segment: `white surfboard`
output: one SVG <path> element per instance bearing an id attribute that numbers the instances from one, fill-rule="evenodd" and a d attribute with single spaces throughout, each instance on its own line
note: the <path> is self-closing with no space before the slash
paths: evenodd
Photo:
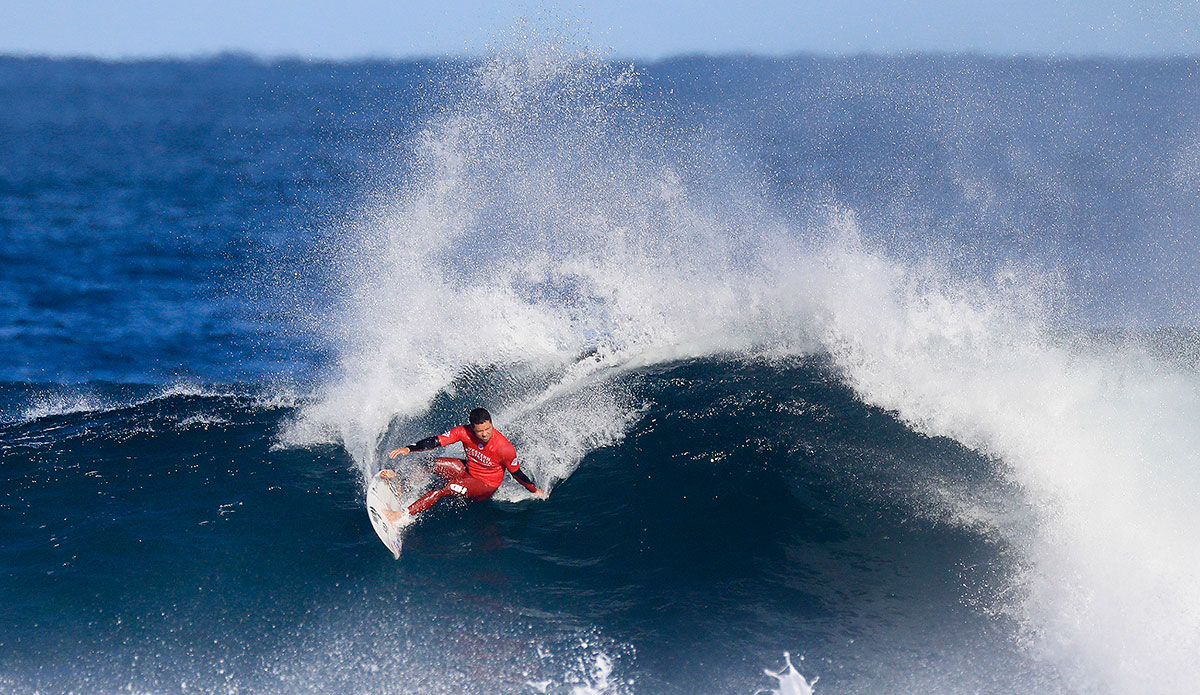
<path id="1" fill-rule="evenodd" d="M 377 475 L 372 481 L 367 494 L 367 510 L 372 526 L 383 543 L 392 553 L 395 559 L 399 559 L 403 540 L 402 527 L 388 519 L 383 510 L 400 511 L 405 508 L 396 494 L 400 491 L 400 482 L 396 479 L 386 480 Z"/>

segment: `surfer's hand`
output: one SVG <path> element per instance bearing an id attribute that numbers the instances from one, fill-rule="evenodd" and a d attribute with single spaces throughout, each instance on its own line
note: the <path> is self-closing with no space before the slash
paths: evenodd
<path id="1" fill-rule="evenodd" d="M 408 447 L 402 447 L 390 451 L 388 455 L 390 459 L 394 459 L 398 456 L 406 456 L 411 453 L 411 449 Z"/>
<path id="2" fill-rule="evenodd" d="M 533 491 L 532 494 L 534 498 L 543 500 L 548 498 L 548 493 L 547 493 L 539 488 Z"/>
<path id="3" fill-rule="evenodd" d="M 390 469 L 384 469 L 379 472 L 379 477 L 386 480 L 389 480 L 395 477 L 396 474 L 394 470 Z"/>

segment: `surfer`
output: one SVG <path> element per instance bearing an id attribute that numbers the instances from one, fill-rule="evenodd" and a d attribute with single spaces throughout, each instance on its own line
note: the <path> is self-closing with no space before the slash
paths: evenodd
<path id="1" fill-rule="evenodd" d="M 475 502 L 490 499 L 502 483 L 505 469 L 523 486 L 541 500 L 549 497 L 520 468 L 514 447 L 504 435 L 494 428 L 490 414 L 485 408 L 474 408 L 469 415 L 469 425 L 456 427 L 440 435 L 431 436 L 409 445 L 391 450 L 388 454 L 390 459 L 450 445 L 461 441 L 467 458 L 438 458 L 433 473 L 447 482 L 443 487 L 433 490 L 411 504 L 407 509 L 407 514 L 412 515 L 425 511 L 447 496 L 464 497 Z M 402 511 L 385 511 L 390 521 L 400 521 L 406 512 Z M 396 475 L 394 470 L 385 469 L 379 473 L 382 478 L 390 480 Z"/>

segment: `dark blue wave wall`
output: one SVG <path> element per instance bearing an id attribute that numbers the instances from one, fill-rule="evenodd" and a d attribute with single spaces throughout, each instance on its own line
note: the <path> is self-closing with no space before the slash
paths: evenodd
<path id="1" fill-rule="evenodd" d="M 1025 685 L 1042 681 L 1011 640 L 1011 625 L 980 610 L 1002 589 L 1011 567 L 1004 547 L 953 522 L 926 487 L 934 480 L 944 489 L 1021 504 L 989 461 L 949 441 L 915 435 L 886 413 L 859 404 L 818 359 L 771 364 L 717 360 L 679 363 L 629 377 L 649 407 L 623 443 L 593 452 L 547 503 L 493 503 L 436 509 L 412 532 L 401 561 L 394 563 L 370 530 L 354 465 L 339 448 L 279 449 L 271 445 L 293 408 L 248 395 L 150 394 L 121 405 L 13 422 L 0 429 L 3 627 L 0 664 L 7 690 L 184 692 L 230 686 L 241 692 L 354 692 L 379 687 L 408 690 L 423 682 L 434 692 L 525 692 L 525 680 L 566 683 L 577 661 L 602 652 L 637 693 L 728 692 L 752 687 L 783 650 L 819 657 L 804 669 L 840 692 L 880 692 L 914 682 L 998 692 L 1019 668 Z"/>

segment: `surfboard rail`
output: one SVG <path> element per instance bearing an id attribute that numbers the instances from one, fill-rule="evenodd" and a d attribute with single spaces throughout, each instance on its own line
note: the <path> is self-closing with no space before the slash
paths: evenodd
<path id="1" fill-rule="evenodd" d="M 402 529 L 397 523 L 390 520 L 384 511 L 404 511 L 404 506 L 399 498 L 399 482 L 394 478 L 385 480 L 378 473 L 373 479 L 368 489 L 366 501 L 368 515 L 373 528 L 380 539 L 392 554 L 394 559 L 399 560 L 403 543 Z"/>

